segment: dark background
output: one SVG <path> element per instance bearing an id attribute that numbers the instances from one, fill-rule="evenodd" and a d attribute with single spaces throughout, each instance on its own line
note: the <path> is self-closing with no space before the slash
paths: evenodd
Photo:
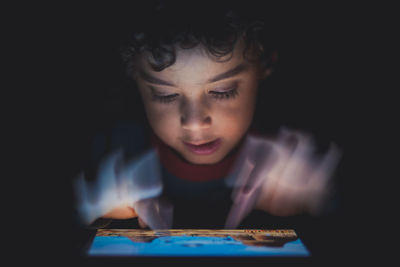
<path id="1" fill-rule="evenodd" d="M 390 15 L 386 16 L 387 8 L 363 5 L 302 3 L 293 2 L 275 5 L 279 31 L 279 60 L 276 70 L 266 83 L 270 91 L 266 95 L 271 98 L 258 107 L 258 114 L 265 116 L 265 123 L 258 126 L 274 132 L 281 125 L 305 130 L 313 134 L 322 148 L 333 142 L 343 149 L 343 157 L 337 172 L 337 184 L 339 199 L 338 208 L 334 216 L 330 217 L 315 225 L 315 235 L 307 238 L 329 251 L 327 260 L 336 256 L 338 260 L 348 256 L 370 259 L 374 253 L 365 253 L 374 244 L 372 251 L 376 254 L 375 245 L 385 250 L 388 245 L 369 232 L 387 215 L 376 200 L 382 198 L 377 184 L 384 183 L 386 178 L 373 168 L 384 155 L 376 153 L 379 142 L 370 142 L 386 129 L 386 116 L 382 116 L 388 106 L 382 100 L 384 80 L 376 73 L 386 66 L 380 60 L 385 57 L 386 25 L 390 24 Z M 23 225 L 36 225 L 42 230 L 34 233 L 37 238 L 47 233 L 50 238 L 35 256 L 48 258 L 52 255 L 61 255 L 56 260 L 64 259 L 74 262 L 74 256 L 69 256 L 69 250 L 73 244 L 71 179 L 79 172 L 92 135 L 118 118 L 132 118 L 132 114 L 141 110 L 129 80 L 125 76 L 118 52 L 119 40 L 125 36 L 127 28 L 125 17 L 133 13 L 136 7 L 105 4 L 71 5 L 64 3 L 46 7 L 39 11 L 31 11 L 26 7 L 20 22 L 29 29 L 27 35 L 35 45 L 33 50 L 46 91 L 38 105 L 39 117 L 46 117 L 44 124 L 33 123 L 41 130 L 40 139 L 36 140 L 40 170 L 34 183 L 38 186 L 34 198 L 40 198 L 40 209 L 27 209 L 29 214 L 22 219 Z M 317 237 L 326 232 L 327 238 Z M 38 22 L 32 27 L 32 21 Z"/>

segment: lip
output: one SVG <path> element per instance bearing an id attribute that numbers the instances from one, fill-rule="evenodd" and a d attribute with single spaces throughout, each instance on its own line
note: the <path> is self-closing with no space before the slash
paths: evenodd
<path id="1" fill-rule="evenodd" d="M 193 153 L 199 155 L 208 155 L 213 153 L 216 151 L 217 151 L 221 144 L 221 140 L 222 139 L 218 138 L 214 140 L 209 142 L 196 142 L 196 144 L 193 143 L 183 142 L 186 148 Z"/>

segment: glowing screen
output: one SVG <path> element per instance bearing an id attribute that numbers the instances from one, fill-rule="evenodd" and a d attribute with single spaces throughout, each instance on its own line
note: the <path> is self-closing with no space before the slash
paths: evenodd
<path id="1" fill-rule="evenodd" d="M 146 256 L 150 257 L 159 256 L 172 256 L 176 257 L 187 256 L 193 256 L 197 257 L 202 256 L 210 257 L 219 256 L 229 257 L 246 256 L 296 256 L 305 257 L 310 256 L 310 253 L 298 237 L 294 230 L 234 230 L 184 229 L 158 230 L 116 229 L 99 229 L 96 234 L 88 252 L 89 256 L 131 256 L 135 257 Z"/>

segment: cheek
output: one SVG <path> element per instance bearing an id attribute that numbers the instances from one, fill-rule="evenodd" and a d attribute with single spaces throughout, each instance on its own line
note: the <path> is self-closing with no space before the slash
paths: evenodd
<path id="1" fill-rule="evenodd" d="M 233 141 L 237 141 L 239 139 L 245 134 L 249 127 L 251 123 L 253 117 L 254 111 L 255 97 L 252 95 L 247 95 L 244 97 L 238 97 L 232 105 L 219 109 L 218 116 L 214 116 L 214 121 L 215 125 L 219 128 L 220 133 L 224 135 L 225 138 Z"/>
<path id="2" fill-rule="evenodd" d="M 246 108 L 233 109 L 229 111 L 224 113 L 220 120 L 224 122 L 226 131 L 230 131 L 232 135 L 238 134 L 236 133 L 239 132 L 245 132 L 250 124 L 252 120 L 253 114 L 253 106 L 249 106 Z"/>
<path id="3" fill-rule="evenodd" d="M 176 119 L 178 115 L 176 111 L 173 106 L 168 106 L 168 105 L 164 107 L 156 104 L 149 103 L 145 104 L 148 121 L 155 133 L 166 143 L 170 144 L 172 139 L 174 139 L 174 136 L 177 136 L 176 130 L 179 129 L 176 124 L 177 124 L 178 120 Z"/>
<path id="4" fill-rule="evenodd" d="M 165 110 L 152 100 L 151 97 L 150 93 L 147 92 L 141 88 L 140 92 L 146 113 L 147 119 L 150 125 L 153 129 L 153 130 L 157 132 L 157 129 L 163 128 L 165 123 L 167 123 L 166 120 L 168 120 L 168 116 L 171 112 L 165 112 Z"/>

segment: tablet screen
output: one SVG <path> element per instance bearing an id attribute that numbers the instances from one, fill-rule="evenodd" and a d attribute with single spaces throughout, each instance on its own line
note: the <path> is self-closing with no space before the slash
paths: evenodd
<path id="1" fill-rule="evenodd" d="M 210 257 L 219 256 L 224 257 L 259 256 L 306 257 L 311 255 L 297 235 L 295 231 L 290 229 L 274 230 L 251 229 L 247 230 L 222 230 L 200 229 L 180 229 L 158 230 L 120 229 L 101 229 L 98 230 L 88 251 L 88 256 L 124 256 L 141 257 L 141 256 L 154 257 L 159 256 L 166 257 L 170 256 L 175 257 L 195 256 L 193 257 Z"/>

